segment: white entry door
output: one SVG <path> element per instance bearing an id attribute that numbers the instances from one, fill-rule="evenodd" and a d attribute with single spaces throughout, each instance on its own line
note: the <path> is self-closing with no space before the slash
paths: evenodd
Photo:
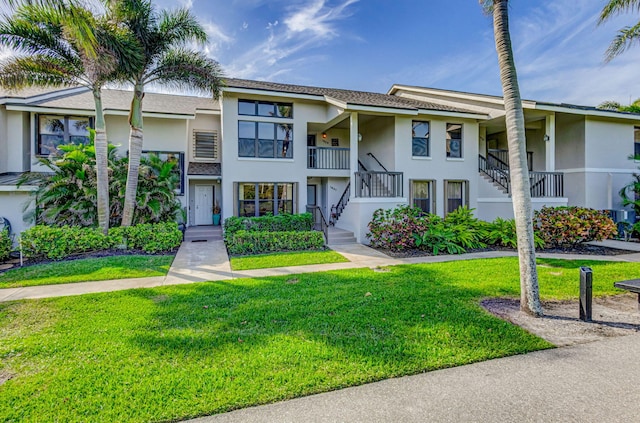
<path id="1" fill-rule="evenodd" d="M 195 225 L 211 225 L 212 223 L 213 192 L 213 186 L 207 185 L 195 185 Z"/>

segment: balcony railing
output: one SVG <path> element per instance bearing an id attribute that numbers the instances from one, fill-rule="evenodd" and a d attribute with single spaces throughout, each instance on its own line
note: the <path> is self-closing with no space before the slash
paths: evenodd
<path id="1" fill-rule="evenodd" d="M 563 182 L 563 173 L 559 172 L 529 172 L 531 192 L 531 196 L 535 198 L 538 197 L 564 197 Z"/>
<path id="2" fill-rule="evenodd" d="M 356 197 L 369 198 L 384 198 L 403 197 L 403 172 L 375 172 L 369 171 L 367 172 L 355 172 L 356 188 L 355 193 Z"/>
<path id="3" fill-rule="evenodd" d="M 308 148 L 307 161 L 307 167 L 310 169 L 348 170 L 350 166 L 350 148 L 326 147 L 315 147 L 309 146 Z"/>

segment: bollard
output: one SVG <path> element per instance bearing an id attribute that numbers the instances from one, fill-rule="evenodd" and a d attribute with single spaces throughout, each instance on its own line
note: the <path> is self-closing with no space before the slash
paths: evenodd
<path id="1" fill-rule="evenodd" d="M 587 322 L 592 321 L 592 269 L 589 267 L 580 267 L 580 300 L 579 304 L 580 308 L 580 320 Z"/>

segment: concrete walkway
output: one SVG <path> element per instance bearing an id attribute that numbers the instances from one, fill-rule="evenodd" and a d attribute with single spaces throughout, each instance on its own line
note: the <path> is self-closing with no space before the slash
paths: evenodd
<path id="1" fill-rule="evenodd" d="M 364 385 L 269 405 L 238 410 L 230 413 L 190 420 L 191 423 L 205 423 L 304 422 L 309 423 L 342 422 L 417 422 L 631 422 L 639 420 L 640 412 L 640 361 L 637 356 L 640 349 L 640 335 L 631 335 L 591 343 L 515 356 Z"/>
<path id="2" fill-rule="evenodd" d="M 455 255 L 448 255 L 402 258 L 392 258 L 372 248 L 358 243 L 330 245 L 332 249 L 346 257 L 350 262 L 297 266 L 232 272 L 223 241 L 214 240 L 206 242 L 184 242 L 180 247 L 166 277 L 157 277 L 114 280 L 18 288 L 0 289 L 0 302 L 16 300 L 66 296 L 140 288 L 149 288 L 168 285 L 188 284 L 197 282 L 226 280 L 234 278 L 249 278 L 288 275 L 324 271 L 409 264 L 430 263 L 475 259 L 517 256 L 516 252 L 500 251 L 493 251 Z M 640 262 L 640 252 L 633 252 L 624 255 L 612 256 L 582 255 L 539 253 L 536 257 L 551 258 L 633 262 Z M 637 244 L 618 241 L 605 241 L 613 248 L 635 248 Z"/>

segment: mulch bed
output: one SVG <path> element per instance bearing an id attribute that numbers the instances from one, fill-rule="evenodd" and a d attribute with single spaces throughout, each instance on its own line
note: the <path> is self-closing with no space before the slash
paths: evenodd
<path id="1" fill-rule="evenodd" d="M 634 253 L 631 251 L 584 244 L 573 247 L 536 249 L 537 253 L 577 254 L 588 255 L 597 255 L 614 256 Z M 379 251 L 393 258 L 405 258 L 427 256 L 433 256 L 432 252 L 419 249 L 410 249 L 402 251 L 394 251 L 387 249 L 378 248 Z M 501 251 L 518 252 L 514 249 L 505 247 L 493 246 L 479 249 L 469 249 L 466 253 L 472 253 L 492 251 Z M 450 255 L 445 252 L 438 253 L 438 255 Z"/>

